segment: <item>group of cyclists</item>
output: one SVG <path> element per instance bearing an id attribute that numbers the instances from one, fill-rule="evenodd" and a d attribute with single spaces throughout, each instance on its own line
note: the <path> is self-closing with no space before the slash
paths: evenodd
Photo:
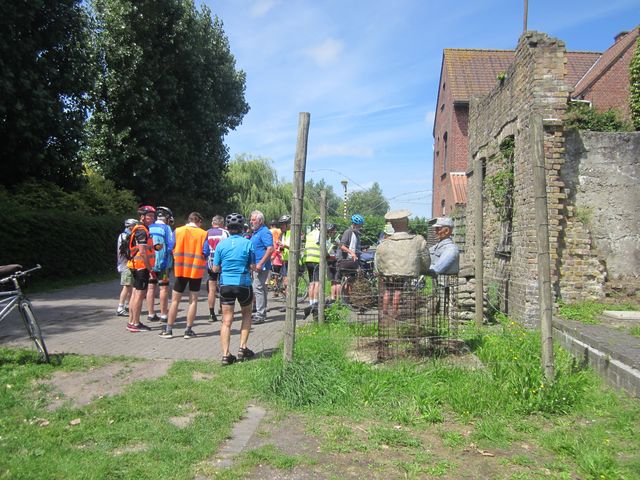
<path id="1" fill-rule="evenodd" d="M 272 270 L 286 279 L 291 241 L 291 216 L 284 215 L 266 227 L 263 214 L 258 210 L 251 213 L 249 230 L 243 214 L 233 213 L 224 217 L 217 215 L 211 220 L 211 228 L 205 229 L 202 215 L 197 212 L 189 214 L 187 224 L 172 230 L 175 220 L 170 208 L 162 206 L 155 207 L 147 205 L 139 208 L 137 217 L 124 220 L 124 231 L 119 235 L 117 243 L 118 260 L 117 269 L 121 277 L 121 291 L 116 315 L 128 318 L 127 330 L 133 333 L 149 331 L 150 327 L 140 321 L 143 301 L 147 302 L 148 322 L 161 322 L 163 326 L 160 334 L 161 338 L 173 338 L 173 328 L 182 294 L 189 287 L 189 305 L 184 339 L 197 337 L 192 328 L 197 308 L 197 299 L 203 277 L 207 274 L 209 321 L 217 322 L 216 297 L 220 296 L 220 306 L 217 312 L 222 314 L 221 340 L 223 349 L 222 364 L 227 365 L 236 361 L 250 358 L 255 354 L 246 346 L 251 323 L 261 323 L 266 318 L 266 283 Z M 360 231 L 365 219 L 357 213 L 351 217 L 352 224 L 339 238 L 335 237 L 336 225 L 327 224 L 327 244 L 329 275 L 331 282 L 331 302 L 338 298 L 341 277 L 354 270 L 360 251 Z M 309 274 L 309 304 L 305 311 L 306 316 L 317 307 L 319 283 L 320 243 L 320 219 L 316 218 L 304 239 L 303 261 Z M 242 316 L 240 350 L 236 357 L 229 352 L 230 329 L 236 300 L 240 305 Z M 172 271 L 174 278 L 170 302 L 169 282 Z M 156 296 L 159 300 L 156 310 Z"/>

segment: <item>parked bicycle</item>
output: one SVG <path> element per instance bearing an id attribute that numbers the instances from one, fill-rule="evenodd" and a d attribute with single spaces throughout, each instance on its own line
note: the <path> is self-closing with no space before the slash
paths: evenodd
<path id="1" fill-rule="evenodd" d="M 272 271 L 269 279 L 267 283 L 267 289 L 281 297 L 284 301 L 287 293 L 284 280 L 285 276 Z M 298 273 L 298 283 L 297 296 L 298 302 L 305 301 L 308 297 L 308 280 L 305 268 L 301 266 Z"/>
<path id="2" fill-rule="evenodd" d="M 0 322 L 6 319 L 13 310 L 18 309 L 28 334 L 31 339 L 34 343 L 38 352 L 40 360 L 48 363 L 50 359 L 42 334 L 30 301 L 22 291 L 21 284 L 29 273 L 42 269 L 40 265 L 28 270 L 22 271 L 22 266 L 15 264 L 13 265 L 0 266 L 0 276 L 9 275 L 0 279 Z"/>

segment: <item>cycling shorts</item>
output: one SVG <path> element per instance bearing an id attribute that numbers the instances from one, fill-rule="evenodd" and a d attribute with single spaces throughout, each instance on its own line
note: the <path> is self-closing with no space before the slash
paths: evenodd
<path id="1" fill-rule="evenodd" d="M 213 272 L 212 270 L 208 270 L 209 279 L 208 279 L 209 281 L 218 282 L 219 280 L 219 278 L 220 272 Z"/>
<path id="2" fill-rule="evenodd" d="M 140 270 L 130 270 L 133 278 L 133 286 L 135 290 L 140 290 L 142 291 L 147 290 L 149 282 L 150 276 L 150 272 L 144 268 Z"/>
<path id="3" fill-rule="evenodd" d="M 222 305 L 234 305 L 237 299 L 241 307 L 245 307 L 251 304 L 253 299 L 253 290 L 251 286 L 240 286 L 224 285 L 220 287 L 220 300 Z"/>
<path id="4" fill-rule="evenodd" d="M 311 282 L 318 282 L 319 280 L 319 263 L 310 262 L 306 262 L 306 266 L 309 280 Z"/>
<path id="5" fill-rule="evenodd" d="M 200 290 L 202 278 L 195 279 L 183 277 L 176 277 L 174 283 L 173 291 L 183 294 L 188 284 L 190 292 L 199 292 Z"/>

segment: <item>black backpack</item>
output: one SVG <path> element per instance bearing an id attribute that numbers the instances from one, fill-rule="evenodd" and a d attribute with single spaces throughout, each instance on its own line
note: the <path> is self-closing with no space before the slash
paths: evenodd
<path id="1" fill-rule="evenodd" d="M 130 261 L 132 257 L 130 247 L 132 232 L 130 231 L 126 233 L 125 232 L 121 233 L 121 237 L 124 234 L 119 244 L 118 255 L 125 258 Z"/>

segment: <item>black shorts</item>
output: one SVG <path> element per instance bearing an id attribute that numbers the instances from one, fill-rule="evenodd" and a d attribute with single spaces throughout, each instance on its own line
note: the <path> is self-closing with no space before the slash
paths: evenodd
<path id="1" fill-rule="evenodd" d="M 272 272 L 277 273 L 275 274 L 280 274 L 281 272 L 282 265 L 273 265 L 272 263 Z"/>
<path id="2" fill-rule="evenodd" d="M 220 272 L 214 272 L 208 269 L 209 279 L 207 280 L 217 282 L 219 279 Z"/>
<path id="3" fill-rule="evenodd" d="M 319 263 L 307 262 L 306 265 L 308 276 L 310 280 L 310 282 L 318 282 L 319 280 Z"/>
<path id="4" fill-rule="evenodd" d="M 201 287 L 201 278 L 195 279 L 183 277 L 175 277 L 173 291 L 183 294 L 188 284 L 190 292 L 199 292 Z"/>
<path id="5" fill-rule="evenodd" d="M 253 290 L 251 286 L 242 286 L 222 285 L 220 288 L 220 300 L 222 305 L 234 305 L 237 299 L 242 308 L 251 304 L 253 299 Z"/>
<path id="6" fill-rule="evenodd" d="M 145 269 L 141 270 L 137 270 L 131 269 L 131 271 L 133 278 L 133 286 L 135 290 L 140 290 L 142 291 L 147 290 L 150 278 L 150 272 Z"/>

